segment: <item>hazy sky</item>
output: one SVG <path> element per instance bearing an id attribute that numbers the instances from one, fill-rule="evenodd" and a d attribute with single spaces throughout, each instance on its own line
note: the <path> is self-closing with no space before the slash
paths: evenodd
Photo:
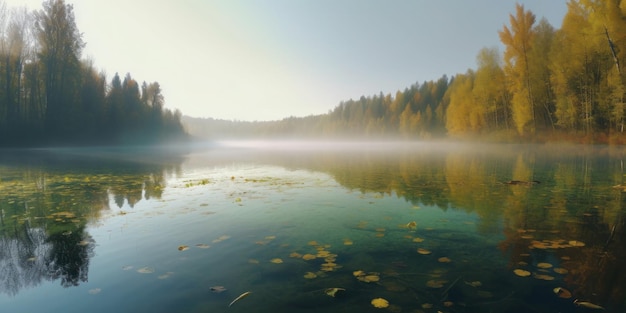
<path id="1" fill-rule="evenodd" d="M 476 67 L 475 58 L 480 48 L 498 46 L 503 52 L 497 32 L 506 24 L 515 7 L 514 0 L 276 0 L 105 0 L 65 0 L 74 5 L 77 24 L 87 45 L 82 56 L 92 58 L 98 68 L 106 71 L 109 81 L 116 71 L 123 77 L 128 71 L 138 81 L 159 81 L 163 90 L 167 107 L 180 109 L 185 115 L 240 120 L 273 120 L 285 117 L 326 113 L 341 101 L 380 93 L 392 93 L 418 82 L 438 79 L 444 74 L 450 76 Z M 566 0 L 518 0 L 539 18 L 545 17 L 555 28 L 559 28 L 566 11 Z M 5 0 L 10 6 L 27 5 L 31 8 L 40 9 L 42 0 Z"/>

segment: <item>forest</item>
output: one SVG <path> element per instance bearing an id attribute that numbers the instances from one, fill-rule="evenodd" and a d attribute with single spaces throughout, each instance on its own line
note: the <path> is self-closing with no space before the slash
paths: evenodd
<path id="1" fill-rule="evenodd" d="M 419 83 L 398 91 L 394 95 L 382 93 L 344 101 L 326 114 L 304 117 L 290 117 L 279 121 L 263 122 L 247 122 L 183 117 L 184 122 L 191 134 L 204 134 L 213 138 L 269 136 L 341 137 L 356 136 L 367 138 L 399 137 L 409 139 L 452 138 L 475 139 L 508 142 L 529 141 L 533 142 L 568 141 L 591 143 L 626 143 L 624 132 L 624 100 L 626 75 L 622 69 L 626 59 L 626 0 L 570 0 L 560 29 L 556 29 L 545 19 L 538 19 L 534 13 L 518 3 L 509 17 L 509 24 L 494 32 L 501 41 L 504 51 L 496 47 L 485 47 L 477 53 L 477 67 L 451 77 L 443 76 L 436 80 Z"/>
<path id="2" fill-rule="evenodd" d="M 41 10 L 30 11 L 25 8 L 8 8 L 4 2 L 0 2 L 0 146 L 22 147 L 62 145 L 107 145 L 130 144 L 153 144 L 186 137 L 181 121 L 181 113 L 164 108 L 164 100 L 161 87 L 158 82 L 140 84 L 127 73 L 122 79 L 116 72 L 109 83 L 105 74 L 94 67 L 92 61 L 82 59 L 81 54 L 85 44 L 75 22 L 73 6 L 62 0 L 46 0 Z"/>

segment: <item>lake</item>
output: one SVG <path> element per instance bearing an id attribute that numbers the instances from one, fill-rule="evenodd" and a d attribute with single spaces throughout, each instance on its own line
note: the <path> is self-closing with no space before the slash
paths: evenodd
<path id="1" fill-rule="evenodd" d="M 163 149 L 69 149 L 3 150 L 0 159 L 0 306 L 3 312 L 512 312 L 584 312 L 589 311 L 622 312 L 626 311 L 626 272 L 624 147 L 539 145 L 478 145 L 443 143 L 267 142 L 224 142 L 182 152 Z M 233 303 L 228 305 L 245 292 L 251 292 Z"/>

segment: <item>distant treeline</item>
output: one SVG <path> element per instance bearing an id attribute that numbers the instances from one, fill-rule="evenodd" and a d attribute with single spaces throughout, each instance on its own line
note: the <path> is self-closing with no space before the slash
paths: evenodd
<path id="1" fill-rule="evenodd" d="M 0 146 L 73 145 L 149 144 L 186 136 L 180 120 L 182 114 L 163 108 L 164 100 L 158 82 L 138 84 L 128 73 L 123 80 L 116 73 L 109 84 L 104 73 L 96 71 L 91 62 L 80 59 L 85 44 L 75 23 L 73 7 L 62 0 L 46 0 L 41 10 L 31 12 L 24 8 L 7 9 L 5 2 L 0 2 Z"/>
<path id="2" fill-rule="evenodd" d="M 477 54 L 477 68 L 450 78 L 444 76 L 438 80 L 416 84 L 392 96 L 381 94 L 343 102 L 326 114 L 301 118 L 294 117 L 272 122 L 233 122 L 208 119 L 184 119 L 190 132 L 196 134 L 208 134 L 213 137 L 228 136 L 289 136 L 293 135 L 328 136 L 355 135 L 365 137 L 400 136 L 407 138 L 456 137 L 475 137 L 506 141 L 525 140 L 561 139 L 603 142 L 624 142 L 624 103 L 626 75 L 622 67 L 626 62 L 626 1 L 614 0 L 571 0 L 561 29 L 556 29 L 543 18 L 538 23 L 534 14 L 518 4 L 510 18 L 510 25 L 506 25 L 497 33 L 505 47 L 504 53 L 500 53 L 497 48 L 484 48 Z"/>

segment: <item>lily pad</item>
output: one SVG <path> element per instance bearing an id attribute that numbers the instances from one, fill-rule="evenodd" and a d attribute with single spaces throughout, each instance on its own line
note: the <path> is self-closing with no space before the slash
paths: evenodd
<path id="1" fill-rule="evenodd" d="M 275 258 L 271 260 L 270 261 L 270 262 L 275 264 L 279 264 L 283 263 L 283 260 L 279 258 Z"/>

